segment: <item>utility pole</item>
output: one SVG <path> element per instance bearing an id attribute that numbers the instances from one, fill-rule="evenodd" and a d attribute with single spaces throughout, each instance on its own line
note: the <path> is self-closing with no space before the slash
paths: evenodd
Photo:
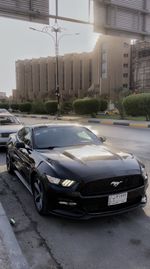
<path id="1" fill-rule="evenodd" d="M 58 34 L 59 30 L 57 16 L 58 18 L 58 0 L 55 0 L 55 6 L 56 12 L 55 25 L 58 26 L 54 28 L 55 36 L 55 49 L 56 65 L 56 77 L 55 92 L 57 99 L 57 113 L 59 116 L 60 110 L 60 94 L 59 79 L 59 64 L 58 60 L 59 55 L 58 42 Z"/>

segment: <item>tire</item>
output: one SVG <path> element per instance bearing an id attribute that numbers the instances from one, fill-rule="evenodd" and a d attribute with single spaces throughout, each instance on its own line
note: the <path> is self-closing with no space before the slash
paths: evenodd
<path id="1" fill-rule="evenodd" d="M 14 170 L 13 165 L 11 159 L 11 158 L 8 152 L 6 154 L 6 161 L 7 169 L 8 173 L 13 174 L 14 174 Z"/>
<path id="2" fill-rule="evenodd" d="M 35 175 L 33 182 L 32 187 L 34 202 L 36 209 L 40 215 L 47 215 L 48 213 L 47 201 L 46 194 L 43 183 L 42 182 L 37 175 L 36 177 Z"/>

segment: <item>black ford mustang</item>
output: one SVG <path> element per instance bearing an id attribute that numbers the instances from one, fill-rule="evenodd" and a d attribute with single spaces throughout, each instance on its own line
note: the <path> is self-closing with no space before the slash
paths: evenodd
<path id="1" fill-rule="evenodd" d="M 136 160 L 133 155 L 117 151 L 106 147 L 103 143 L 102 139 L 99 138 L 87 128 L 81 126 L 62 124 L 49 124 L 45 125 L 37 125 L 24 127 L 15 134 L 11 135 L 8 145 L 6 154 L 7 168 L 10 173 L 14 172 L 25 185 L 33 195 L 35 204 L 37 211 L 41 214 L 53 213 L 74 218 L 87 218 L 114 214 L 124 212 L 145 205 L 147 201 L 146 194 L 146 189 L 148 185 L 148 177 L 145 171 L 143 164 Z"/>

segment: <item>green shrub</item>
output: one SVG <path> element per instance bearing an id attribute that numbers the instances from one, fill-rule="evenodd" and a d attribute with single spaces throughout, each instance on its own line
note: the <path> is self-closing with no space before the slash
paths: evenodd
<path id="1" fill-rule="evenodd" d="M 124 97 L 123 104 L 124 108 L 127 115 L 136 116 L 145 116 L 147 120 L 150 120 L 150 93 L 140 93 L 142 94 L 131 95 L 125 98 Z"/>
<path id="2" fill-rule="evenodd" d="M 100 99 L 99 102 L 99 111 L 103 112 L 104 111 L 106 110 L 108 105 L 108 101 L 105 99 Z"/>
<path id="3" fill-rule="evenodd" d="M 14 110 L 19 110 L 19 104 L 11 104 L 11 109 Z"/>
<path id="4" fill-rule="evenodd" d="M 25 102 L 27 103 L 22 103 L 19 105 L 19 109 L 21 112 L 25 112 L 29 113 L 31 110 L 32 104 L 29 102 Z"/>
<path id="5" fill-rule="evenodd" d="M 46 112 L 49 114 L 56 114 L 57 110 L 57 101 L 54 100 L 54 101 L 51 100 L 46 102 L 45 103 Z"/>
<path id="6" fill-rule="evenodd" d="M 75 113 L 81 115 L 88 114 L 92 115 L 93 113 L 97 113 L 99 109 L 99 101 L 97 99 L 91 98 L 86 98 L 82 99 L 78 99 L 74 101 L 73 105 Z"/>
<path id="7" fill-rule="evenodd" d="M 37 114 L 45 114 L 46 112 L 45 104 L 43 102 L 39 101 L 36 101 L 32 103 L 31 112 Z"/>
<path id="8" fill-rule="evenodd" d="M 5 109 L 9 109 L 9 104 L 7 103 L 0 103 L 0 108 Z"/>
<path id="9" fill-rule="evenodd" d="M 62 113 L 66 113 L 67 114 L 73 110 L 73 106 L 72 102 L 68 101 L 66 101 L 62 103 L 61 107 L 61 111 Z"/>

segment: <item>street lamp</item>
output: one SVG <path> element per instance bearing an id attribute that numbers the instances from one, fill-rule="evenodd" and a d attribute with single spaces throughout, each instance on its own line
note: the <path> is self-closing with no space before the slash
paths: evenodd
<path id="1" fill-rule="evenodd" d="M 42 30 L 37 29 L 32 27 L 29 27 L 29 29 L 40 32 L 44 34 L 45 34 L 49 35 L 52 39 L 54 43 L 55 48 L 56 66 L 55 71 L 56 75 L 55 86 L 55 94 L 57 98 L 57 113 L 59 116 L 60 108 L 60 95 L 59 78 L 59 65 L 58 61 L 59 53 L 59 45 L 60 41 L 64 36 L 68 36 L 73 35 L 68 33 L 64 34 L 61 34 L 64 29 L 63 28 L 59 26 L 57 22 L 54 22 L 56 23 L 52 26 L 47 26 L 43 28 L 42 29 Z M 79 33 L 75 33 L 75 35 L 79 35 Z M 53 34 L 54 32 L 54 36 Z M 60 37 L 59 35 L 60 33 Z"/>

